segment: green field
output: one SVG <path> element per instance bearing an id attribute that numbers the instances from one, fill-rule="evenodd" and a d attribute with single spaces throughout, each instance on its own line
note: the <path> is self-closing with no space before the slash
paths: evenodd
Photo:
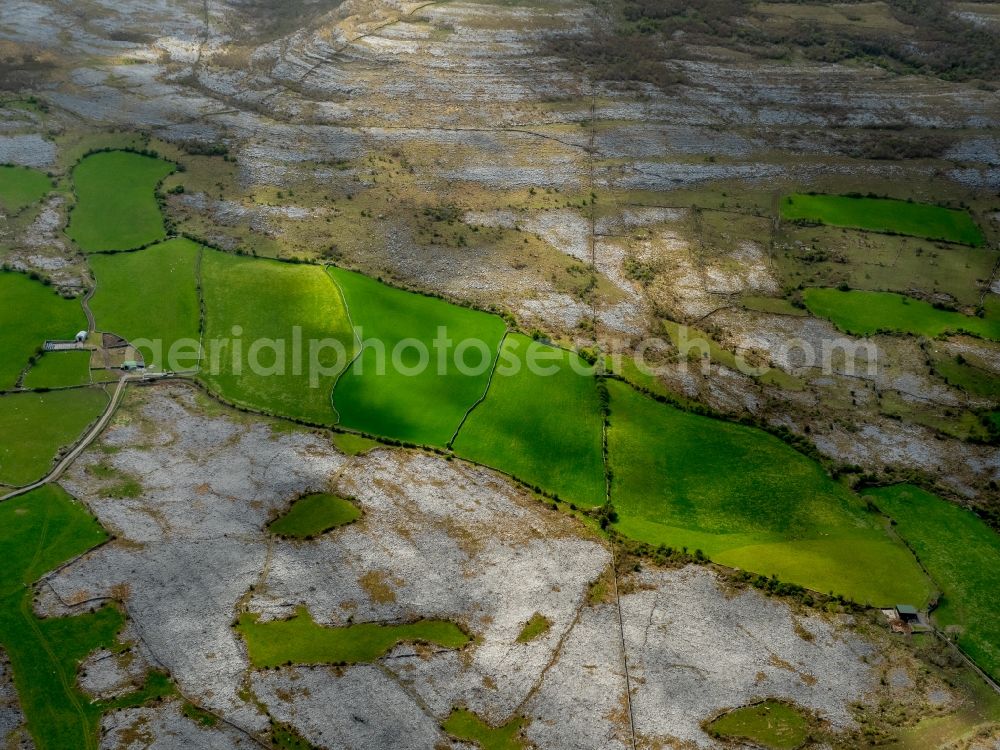
<path id="1" fill-rule="evenodd" d="M 977 664 L 996 679 L 1000 677 L 1000 600 L 997 589 L 997 573 L 1000 569 L 1000 537 L 974 514 L 914 486 L 896 485 L 867 491 L 881 510 L 896 522 L 895 530 L 912 548 L 943 594 L 933 616 L 938 628 L 945 630 L 953 626 L 959 629 L 959 644 Z"/>
<path id="2" fill-rule="evenodd" d="M 202 379 L 224 398 L 239 405 L 267 413 L 302 419 L 313 423 L 329 425 L 337 420 L 330 398 L 335 380 L 354 353 L 355 341 L 344 301 L 336 285 L 322 267 L 235 256 L 205 249 L 202 262 L 203 294 L 206 311 L 205 358 L 202 364 Z M 255 354 L 253 345 L 274 341 L 278 351 L 269 346 L 259 346 Z M 213 340 L 229 342 L 214 349 L 218 356 L 213 356 Z M 296 340 L 302 343 L 296 364 Z M 233 360 L 237 343 L 242 353 Z M 254 373 L 252 356 L 260 366 Z M 317 341 L 314 353 L 309 341 Z M 319 367 L 310 364 L 314 357 Z M 235 325 L 240 335 L 232 333 Z"/>
<path id="3" fill-rule="evenodd" d="M 98 418 L 107 406 L 108 397 L 101 388 L 94 387 L 40 393 L 30 392 L 0 395 L 0 484 L 21 487 L 37 480 L 48 472 L 59 449 L 75 442 L 89 425 Z"/>
<path id="4" fill-rule="evenodd" d="M 71 212 L 67 235 L 86 252 L 126 250 L 152 243 L 165 237 L 164 223 L 155 194 L 156 187 L 162 179 L 174 171 L 174 165 L 161 159 L 124 151 L 110 151 L 91 154 L 80 161 L 73 170 L 73 183 L 77 201 Z"/>
<path id="5" fill-rule="evenodd" d="M 350 501 L 328 493 L 316 493 L 302 497 L 295 501 L 287 512 L 268 525 L 268 531 L 279 536 L 303 539 L 321 535 L 337 527 L 351 523 L 361 517 L 361 511 Z"/>
<path id="6" fill-rule="evenodd" d="M 195 243 L 178 237 L 136 252 L 92 256 L 89 261 L 98 285 L 90 304 L 99 330 L 116 334 L 134 342 L 139 339 L 146 339 L 151 344 L 139 346 L 148 368 L 184 370 L 197 367 L 196 345 L 199 340 L 199 304 L 197 288 L 197 269 L 201 247 Z M 170 350 L 177 342 L 183 342 L 177 345 L 174 367 L 170 367 Z"/>
<path id="7" fill-rule="evenodd" d="M 602 420 L 596 378 L 572 371 L 569 358 L 575 358 L 581 370 L 589 370 L 574 354 L 538 343 L 520 334 L 512 334 L 505 339 L 502 354 L 486 399 L 472 411 L 454 443 L 454 451 L 460 456 L 507 472 L 526 482 L 556 493 L 564 499 L 585 505 L 599 505 L 605 501 L 605 485 L 602 450 Z M 534 375 L 527 367 L 528 357 L 553 357 L 539 365 L 557 370 L 553 375 Z M 508 364 L 515 361 L 522 362 L 518 373 Z"/>
<path id="8" fill-rule="evenodd" d="M 30 356 L 41 348 L 46 339 L 72 340 L 77 332 L 87 327 L 87 320 L 78 301 L 65 299 L 54 293 L 52 289 L 20 273 L 0 271 L 0 379 L 0 389 L 9 389 L 14 386 L 19 374 L 27 366 Z"/>
<path id="9" fill-rule="evenodd" d="M 427 643 L 450 649 L 462 648 L 471 638 L 452 622 L 437 620 L 423 620 L 403 625 L 386 625 L 375 623 L 363 623 L 340 627 L 328 627 L 317 624 L 305 607 L 299 607 L 295 616 L 287 620 L 259 622 L 256 614 L 240 614 L 236 628 L 246 640 L 250 659 L 256 668 L 276 667 L 289 663 L 299 665 L 371 663 L 401 643 Z"/>
<path id="10" fill-rule="evenodd" d="M 828 288 L 810 288 L 803 291 L 803 298 L 812 315 L 829 319 L 841 330 L 850 334 L 866 336 L 879 332 L 908 333 L 930 337 L 963 332 L 993 340 L 1000 340 L 1000 319 L 989 314 L 981 318 L 936 308 L 929 303 L 894 293 L 852 290 L 846 291 Z"/>
<path id="11" fill-rule="evenodd" d="M 932 366 L 935 373 L 951 385 L 965 390 L 974 395 L 995 399 L 1000 399 L 1000 377 L 992 372 L 969 363 L 958 362 L 955 358 L 947 356 L 939 356 L 932 359 Z"/>
<path id="12" fill-rule="evenodd" d="M 525 746 L 520 736 L 526 722 L 523 717 L 514 717 L 500 727 L 492 727 L 474 713 L 466 709 L 455 709 L 442 724 L 443 730 L 456 739 L 476 744 L 481 750 L 522 750 Z"/>
<path id="13" fill-rule="evenodd" d="M 91 383 L 90 372 L 91 351 L 76 351 L 48 352 L 42 355 L 30 369 L 24 379 L 23 386 L 30 389 L 47 388 L 60 388 L 87 384 Z"/>
<path id="14" fill-rule="evenodd" d="M 716 719 L 707 726 L 711 734 L 725 738 L 749 740 L 757 745 L 774 750 L 793 750 L 804 744 L 809 735 L 809 724 L 806 718 L 796 709 L 782 702 L 771 700 L 757 704 L 733 710 Z"/>
<path id="15" fill-rule="evenodd" d="M 781 201 L 781 215 L 784 220 L 803 220 L 843 227 L 908 235 L 975 246 L 981 246 L 985 241 L 982 232 L 967 212 L 933 205 L 887 199 L 824 195 L 792 194 Z"/>
<path id="16" fill-rule="evenodd" d="M 16 214 L 28 206 L 37 202 L 53 188 L 52 180 L 44 173 L 29 168 L 13 166 L 0 166 L 0 209 L 11 214 Z"/>
<path id="17" fill-rule="evenodd" d="M 900 601 L 926 602 L 931 587 L 906 549 L 888 538 L 877 515 L 867 513 L 860 499 L 829 478 L 819 465 L 773 436 L 756 429 L 696 415 L 645 398 L 626 385 L 611 380 L 611 412 L 608 439 L 609 461 L 612 472 L 612 501 L 620 517 L 617 529 L 630 537 L 653 544 L 701 550 L 718 563 L 778 578 L 819 591 L 843 594 L 861 603 L 890 604 Z"/>
<path id="18" fill-rule="evenodd" d="M 5 551 L 5 563 L 0 568 L 0 644 L 8 653 L 13 669 L 15 686 L 31 733 L 39 750 L 62 750 L 67 747 L 94 750 L 98 747 L 98 725 L 105 706 L 82 693 L 76 682 L 78 664 L 92 651 L 101 647 L 114 647 L 117 633 L 123 624 L 123 617 L 115 607 L 107 606 L 94 613 L 68 618 L 37 619 L 32 610 L 32 584 L 47 572 L 102 542 L 107 537 L 96 521 L 58 486 L 49 485 L 0 505 L 0 543 Z"/>
<path id="19" fill-rule="evenodd" d="M 343 291 L 354 325 L 360 329 L 362 339 L 368 342 L 357 359 L 338 381 L 333 398 L 342 426 L 370 434 L 439 447 L 447 445 L 468 409 L 484 394 L 506 325 L 500 317 L 394 288 L 357 273 L 331 267 L 330 272 Z M 453 345 L 474 339 L 483 345 L 470 345 L 461 352 L 465 375 L 456 365 L 455 349 L 443 345 L 438 349 L 432 344 L 442 326 Z M 415 346 L 399 344 L 419 342 L 422 352 Z"/>

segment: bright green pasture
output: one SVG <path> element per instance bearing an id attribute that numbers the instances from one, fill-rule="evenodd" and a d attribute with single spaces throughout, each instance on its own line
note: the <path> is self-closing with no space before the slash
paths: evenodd
<path id="1" fill-rule="evenodd" d="M 31 355 L 41 348 L 46 339 L 72 340 L 77 332 L 87 327 L 87 321 L 79 302 L 65 299 L 54 293 L 51 288 L 20 273 L 0 271 L 0 389 L 9 389 L 13 387 L 21 370 L 26 366 Z"/>
<path id="2" fill-rule="evenodd" d="M 976 246 L 984 244 L 983 234 L 968 212 L 933 205 L 878 198 L 855 198 L 846 196 L 794 194 L 784 198 L 781 203 L 781 216 L 787 220 L 804 220 L 851 228 L 909 235 Z"/>
<path id="3" fill-rule="evenodd" d="M 868 513 L 859 499 L 828 477 L 818 464 L 761 430 L 700 416 L 649 400 L 622 383 L 610 381 L 611 410 L 608 445 L 612 482 L 612 501 L 619 515 L 618 529 L 626 535 L 652 544 L 701 550 L 719 563 L 779 578 L 819 591 L 841 593 L 861 603 L 890 604 L 900 601 L 926 602 L 931 587 L 907 549 L 889 538 L 876 515 Z"/>
<path id="4" fill-rule="evenodd" d="M 795 708 L 779 701 L 770 700 L 758 704 L 733 710 L 714 720 L 708 727 L 711 734 L 727 738 L 748 740 L 763 747 L 775 750 L 794 750 L 805 742 L 809 733 L 809 724 L 806 718 Z"/>
<path id="5" fill-rule="evenodd" d="M 110 151 L 92 154 L 81 160 L 73 170 L 73 183 L 77 201 L 71 212 L 67 233 L 82 249 L 88 252 L 126 250 L 149 244 L 165 237 L 164 223 L 155 193 L 156 185 L 174 170 L 174 165 L 161 159 L 124 151 Z"/>
<path id="6" fill-rule="evenodd" d="M 95 255 L 89 261 L 97 282 L 96 291 L 90 303 L 99 330 L 116 334 L 130 341 L 146 340 L 146 344 L 139 346 L 147 366 L 163 370 L 187 370 L 197 367 L 198 359 L 196 354 L 199 337 L 199 304 L 197 288 L 197 269 L 201 247 L 186 238 L 175 238 L 135 252 Z M 170 357 L 171 347 L 176 346 L 175 357 Z"/>
<path id="7" fill-rule="evenodd" d="M 78 664 L 92 651 L 101 647 L 112 647 L 124 619 L 117 609 L 108 605 L 94 613 L 67 618 L 37 619 L 32 610 L 32 584 L 47 572 L 102 542 L 107 537 L 96 521 L 58 486 L 47 485 L 23 496 L 0 504 L 0 545 L 5 551 L 4 565 L 0 566 L 0 644 L 7 651 L 12 665 L 15 685 L 31 733 L 39 750 L 61 750 L 65 748 L 96 749 L 98 745 L 98 727 L 104 706 L 83 693 L 76 683 Z"/>
<path id="8" fill-rule="evenodd" d="M 92 387 L 58 391 L 13 393 L 0 396 L 0 484 L 22 486 L 38 480 L 48 472 L 59 449 L 75 442 L 83 433 L 86 427 L 98 418 L 107 406 L 108 398 L 102 388 Z"/>
<path id="9" fill-rule="evenodd" d="M 23 386 L 30 389 L 45 388 L 60 388 L 87 384 L 91 383 L 90 374 L 90 366 L 91 352 L 87 350 L 73 350 L 71 351 L 49 352 L 44 353 L 29 370 L 23 381 Z"/>
<path id="10" fill-rule="evenodd" d="M 605 486 L 602 450 L 602 419 L 596 381 L 587 365 L 574 354 L 536 342 L 519 333 L 507 337 L 486 399 L 472 411 L 454 443 L 454 450 L 460 456 L 507 472 L 526 482 L 543 488 L 582 505 L 598 505 L 605 501 Z M 537 362 L 536 369 L 555 370 L 554 374 L 535 374 L 529 368 L 529 361 Z M 571 360 L 578 367 L 579 373 L 571 367 Z"/>
<path id="11" fill-rule="evenodd" d="M 399 290 L 357 273 L 331 267 L 330 272 L 342 289 L 353 322 L 365 343 L 360 356 L 338 381 L 333 398 L 342 426 L 375 435 L 429 445 L 446 446 L 469 408 L 484 394 L 506 325 L 500 317 L 454 305 L 442 300 Z M 438 348 L 433 342 L 444 329 Z"/>
<path id="12" fill-rule="evenodd" d="M 236 256 L 205 249 L 202 262 L 203 295 L 206 312 L 205 358 L 202 363 L 202 379 L 228 401 L 262 412 L 297 418 L 320 424 L 333 424 L 337 418 L 331 402 L 332 387 L 354 352 L 355 342 L 343 298 L 330 276 L 321 267 Z"/>
<path id="13" fill-rule="evenodd" d="M 351 523 L 361 517 L 359 509 L 350 501 L 328 493 L 316 493 L 302 497 L 295 501 L 287 512 L 269 524 L 268 528 L 271 533 L 281 536 L 296 538 L 311 538 L 325 533 L 337 527 Z"/>
<path id="14" fill-rule="evenodd" d="M 46 174 L 29 168 L 13 166 L 0 166 L 0 209 L 13 214 L 38 201 L 48 193 L 53 187 L 52 181 Z"/>
<path id="15" fill-rule="evenodd" d="M 470 637 L 452 622 L 437 620 L 421 620 L 413 623 L 397 625 L 372 623 L 362 623 L 339 627 L 327 627 L 316 623 L 305 607 L 299 607 L 295 616 L 287 620 L 259 622 L 258 615 L 245 613 L 240 616 L 236 627 L 246 640 L 250 659 L 254 666 L 260 668 L 281 666 L 288 663 L 304 665 L 369 663 L 378 659 L 397 645 L 406 642 L 434 644 L 443 648 L 458 649 L 470 642 Z"/>
<path id="16" fill-rule="evenodd" d="M 988 315 L 982 318 L 936 308 L 929 303 L 894 293 L 852 290 L 846 291 L 828 288 L 808 288 L 803 293 L 803 298 L 812 315 L 829 319 L 841 330 L 851 334 L 866 336 L 880 331 L 908 333 L 930 337 L 963 332 L 993 340 L 1000 340 L 1000 319 Z"/>
<path id="17" fill-rule="evenodd" d="M 474 713 L 466 709 L 454 709 L 441 726 L 453 738 L 476 744 L 481 750 L 520 750 L 525 747 L 520 735 L 527 721 L 522 717 L 514 717 L 502 726 L 496 727 L 491 726 Z"/>
<path id="18" fill-rule="evenodd" d="M 912 548 L 943 594 L 933 614 L 935 621 L 943 631 L 954 625 L 960 630 L 959 644 L 983 669 L 995 678 L 1000 678 L 1000 600 L 997 577 L 1000 566 L 1000 537 L 973 513 L 911 485 L 897 485 L 867 491 L 881 510 L 896 522 L 895 530 Z"/>

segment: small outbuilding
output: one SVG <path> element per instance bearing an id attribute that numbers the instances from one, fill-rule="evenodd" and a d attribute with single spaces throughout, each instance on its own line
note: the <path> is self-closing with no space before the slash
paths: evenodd
<path id="1" fill-rule="evenodd" d="M 144 369 L 144 364 L 135 360 L 124 360 L 121 366 L 123 370 L 127 371 L 131 371 L 135 370 Z"/>
<path id="2" fill-rule="evenodd" d="M 87 340 L 88 336 L 88 331 L 81 331 L 76 334 L 75 339 L 76 343 L 83 343 Z"/>
<path id="3" fill-rule="evenodd" d="M 911 605 L 903 604 L 897 604 L 894 609 L 895 609 L 896 617 L 901 621 L 908 624 L 912 624 L 919 623 L 919 613 L 917 609 Z"/>

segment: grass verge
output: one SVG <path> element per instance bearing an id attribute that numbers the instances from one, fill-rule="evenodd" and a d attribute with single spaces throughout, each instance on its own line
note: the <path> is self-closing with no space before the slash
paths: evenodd
<path id="1" fill-rule="evenodd" d="M 926 302 L 895 293 L 853 290 L 845 291 L 828 288 L 810 288 L 803 291 L 803 299 L 812 315 L 829 319 L 839 329 L 849 334 L 865 336 L 881 332 L 904 333 L 933 337 L 949 334 L 966 333 L 992 340 L 1000 340 L 1000 319 L 988 314 L 982 318 L 964 315 L 958 312 L 940 309 Z"/>

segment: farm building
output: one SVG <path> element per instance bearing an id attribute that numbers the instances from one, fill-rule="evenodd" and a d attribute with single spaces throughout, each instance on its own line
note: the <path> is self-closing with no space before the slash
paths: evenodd
<path id="1" fill-rule="evenodd" d="M 75 339 L 76 343 L 84 343 L 88 337 L 88 331 L 81 331 L 76 334 Z"/>

